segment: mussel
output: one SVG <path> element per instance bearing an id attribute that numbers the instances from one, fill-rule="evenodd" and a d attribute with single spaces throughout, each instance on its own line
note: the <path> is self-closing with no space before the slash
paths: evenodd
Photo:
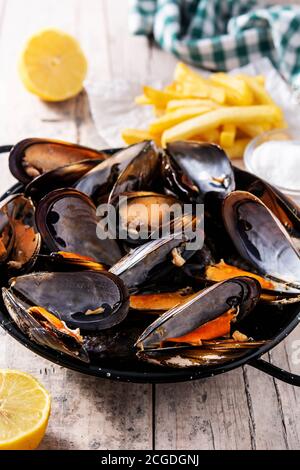
<path id="1" fill-rule="evenodd" d="M 39 254 L 38 259 L 43 267 L 45 269 L 55 271 L 67 271 L 71 269 L 80 271 L 84 270 L 99 271 L 107 271 L 108 267 L 102 263 L 95 261 L 91 258 L 74 253 L 68 252 L 61 251 L 57 252 L 53 252 L 49 254 Z"/>
<path id="2" fill-rule="evenodd" d="M 87 352 L 83 346 L 83 339 L 78 329 L 74 330 L 67 327 L 66 324 L 57 317 L 42 307 L 32 307 L 24 301 L 18 298 L 6 288 L 2 288 L 2 294 L 5 306 L 11 317 L 23 333 L 24 333 L 33 341 L 38 344 L 71 356 L 84 362 L 89 362 L 89 358 Z"/>
<path id="3" fill-rule="evenodd" d="M 31 200 L 27 198 L 22 194 L 10 195 L 0 203 L 0 265 L 5 267 L 7 272 L 23 269 L 24 270 L 29 268 L 33 265 L 40 250 L 41 242 L 41 238 L 35 227 L 35 209 Z"/>
<path id="4" fill-rule="evenodd" d="M 172 251 L 177 249 L 183 247 L 185 242 L 183 240 L 179 240 L 173 237 L 168 238 L 153 240 L 131 251 L 117 262 L 109 271 L 120 277 L 129 288 L 137 287 L 156 274 L 159 269 L 165 264 L 167 259 Z M 172 260 L 172 254 L 169 259 Z"/>
<path id="5" fill-rule="evenodd" d="M 259 299 L 261 290 L 258 281 L 252 278 L 244 277 L 236 277 L 236 278 L 218 283 L 197 293 L 186 301 L 166 312 L 151 324 L 142 334 L 138 339 L 136 344 L 139 349 L 152 349 L 168 343 L 190 344 L 195 346 L 200 345 L 203 340 L 210 340 L 225 336 L 230 334 L 232 324 L 236 325 L 240 321 L 250 312 L 254 309 Z"/>
<path id="6" fill-rule="evenodd" d="M 25 189 L 25 195 L 30 197 L 36 202 L 43 198 L 46 194 L 56 189 L 73 186 L 80 178 L 96 166 L 101 160 L 91 159 L 62 166 L 41 174 L 28 183 Z"/>
<path id="7" fill-rule="evenodd" d="M 134 249 L 118 261 L 109 271 L 120 277 L 124 282 L 128 288 L 133 288 L 141 285 L 145 282 L 154 277 L 159 278 L 158 274 L 166 276 L 170 269 L 175 266 L 179 267 L 183 265 L 188 258 L 192 256 L 195 250 L 202 244 L 201 229 L 199 226 L 199 221 L 191 216 L 187 216 L 174 220 L 174 229 L 172 233 L 160 238 L 155 238 L 148 242 Z M 195 249 L 193 242 L 195 240 Z"/>
<path id="8" fill-rule="evenodd" d="M 114 205 L 121 194 L 133 191 L 148 190 L 155 190 L 155 183 L 157 182 L 159 174 L 161 162 L 159 151 L 153 141 L 146 141 L 139 152 L 129 163 L 120 174 L 111 191 L 109 199 L 109 203 Z"/>
<path id="9" fill-rule="evenodd" d="M 149 241 L 151 234 L 156 233 L 165 226 L 169 227 L 174 219 L 182 215 L 182 206 L 179 200 L 173 196 L 169 196 L 152 192 L 140 191 L 138 192 L 123 193 L 116 205 L 118 222 L 118 236 L 130 243 L 139 244 Z"/>
<path id="10" fill-rule="evenodd" d="M 80 328 L 81 332 L 107 329 L 123 321 L 127 314 L 129 306 L 129 297 L 127 289 L 121 279 L 108 272 L 82 271 L 69 272 L 36 272 L 16 277 L 11 279 L 9 289 L 4 291 L 10 293 L 10 299 L 14 298 L 15 305 L 20 300 L 30 307 L 42 308 L 64 322 L 70 328 Z M 19 323 L 22 320 L 20 316 Z"/>
<path id="11" fill-rule="evenodd" d="M 34 178 L 46 172 L 68 164 L 90 159 L 103 160 L 109 156 L 104 152 L 92 149 L 75 144 L 50 139 L 32 138 L 27 138 L 15 145 L 11 151 L 9 157 L 9 167 L 11 172 L 18 180 L 24 184 L 28 184 Z"/>
<path id="12" fill-rule="evenodd" d="M 149 150 L 149 143 L 146 141 L 125 148 L 116 153 L 108 159 L 101 162 L 78 180 L 75 186 L 76 189 L 84 193 L 93 199 L 96 204 L 102 196 L 110 192 L 122 171 L 130 164 L 132 160 L 140 155 L 146 155 Z"/>
<path id="13" fill-rule="evenodd" d="M 187 197 L 198 202 L 202 202 L 206 194 L 213 193 L 223 197 L 235 189 L 235 183 L 233 169 L 227 156 L 223 150 L 218 145 L 186 141 L 179 141 L 167 144 L 166 154 L 164 161 L 163 172 L 168 189 L 182 197 Z"/>
<path id="14" fill-rule="evenodd" d="M 295 247 L 290 237 L 282 225 L 270 210 L 266 206 L 262 201 L 252 194 L 244 191 L 234 191 L 225 198 L 223 205 L 223 219 L 228 232 L 237 250 L 242 257 L 258 270 L 258 272 L 269 277 L 282 285 L 283 291 L 298 293 L 300 292 L 300 256 Z"/>
<path id="15" fill-rule="evenodd" d="M 266 341 L 260 341 L 248 340 L 243 342 L 239 342 L 234 340 L 223 340 L 219 342 L 220 348 L 215 350 L 213 342 L 203 342 L 202 347 L 187 347 L 189 346 L 159 348 L 137 351 L 137 357 L 142 360 L 151 364 L 161 366 L 175 368 L 189 368 L 203 366 L 221 365 L 237 359 L 250 350 L 258 348 L 266 344 Z"/>
<path id="16" fill-rule="evenodd" d="M 106 264 L 110 266 L 117 262 L 121 257 L 121 252 L 116 240 L 104 236 L 100 239 L 99 232 L 100 228 L 96 213 L 96 209 L 93 203 L 88 196 L 74 189 L 59 189 L 51 192 L 41 200 L 37 206 L 36 213 L 36 221 L 38 229 L 42 236 L 45 243 L 50 251 L 66 251 L 89 257 L 96 261 Z"/>
<path id="17" fill-rule="evenodd" d="M 260 199 L 267 206 L 283 225 L 288 232 L 299 251 L 300 251 L 300 209 L 291 199 L 271 185 L 257 176 L 237 168 L 235 168 L 234 171 L 236 183 L 236 189 L 246 191 L 251 193 Z"/>

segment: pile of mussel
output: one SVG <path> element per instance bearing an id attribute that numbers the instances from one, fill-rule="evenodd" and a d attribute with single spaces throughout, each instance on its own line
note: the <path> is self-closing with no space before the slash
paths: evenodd
<path id="1" fill-rule="evenodd" d="M 32 138 L 19 142 L 12 150 L 9 157 L 10 170 L 21 184 L 19 193 L 10 195 L 0 203 L 0 257 L 3 301 L 12 320 L 33 342 L 84 362 L 98 362 L 109 357 L 118 360 L 142 361 L 167 367 L 193 367 L 227 363 L 270 341 L 270 335 L 261 336 L 259 325 L 271 305 L 284 317 L 286 305 L 300 301 L 300 210 L 276 189 L 257 177 L 232 166 L 224 151 L 214 144 L 179 141 L 169 144 L 165 150 L 158 149 L 152 141 L 146 141 L 118 150 L 96 150 L 63 142 Z M 104 204 L 114 208 L 118 216 L 118 236 L 107 238 L 99 236 L 99 226 L 109 215 L 98 212 Z M 188 215 L 169 217 L 174 203 L 193 207 Z M 136 204 L 147 208 L 146 212 L 134 212 L 135 229 L 129 229 L 128 208 Z M 155 236 L 149 222 L 152 207 L 164 207 L 156 219 Z M 199 203 L 204 207 L 203 222 L 193 210 Z M 204 243 L 198 247 L 190 243 L 198 234 Z M 171 220 L 172 230 L 163 234 L 165 220 Z M 183 219 L 191 230 L 181 231 Z M 123 195 L 128 199 L 126 209 L 121 203 Z M 125 236 L 119 236 L 123 228 Z"/>

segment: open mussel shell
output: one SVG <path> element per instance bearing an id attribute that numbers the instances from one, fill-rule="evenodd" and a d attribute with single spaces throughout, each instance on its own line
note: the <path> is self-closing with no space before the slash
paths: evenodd
<path id="1" fill-rule="evenodd" d="M 173 219 L 179 216 L 182 212 L 182 206 L 179 200 L 173 196 L 169 196 L 152 192 L 141 191 L 135 192 L 125 193 L 121 195 L 116 206 L 118 221 L 118 235 L 121 239 L 125 239 L 128 243 L 137 244 L 145 243 L 149 238 L 152 233 L 157 232 L 164 226 L 171 223 Z"/>
<path id="2" fill-rule="evenodd" d="M 217 193 L 221 198 L 235 189 L 235 183 L 233 169 L 229 160 L 226 154 L 218 145 L 205 143 L 182 141 L 168 143 L 166 150 L 169 160 L 165 161 L 167 167 L 166 169 L 167 179 L 170 189 L 176 194 L 179 190 L 179 195 L 188 194 L 193 200 L 202 201 L 204 196 L 209 193 Z"/>
<path id="3" fill-rule="evenodd" d="M 282 288 L 280 293 L 277 292 L 263 291 L 261 296 L 260 301 L 265 304 L 280 307 L 280 308 L 290 304 L 300 303 L 300 293 L 298 294 L 292 293 L 285 293 L 287 292 L 282 293 Z M 280 287 L 282 286 L 277 286 Z"/>
<path id="4" fill-rule="evenodd" d="M 172 347 L 160 348 L 141 350 L 137 352 L 137 357 L 142 360 L 151 364 L 167 367 L 176 368 L 187 368 L 203 366 L 221 365 L 237 359 L 242 356 L 251 349 L 255 349 L 264 345 L 267 341 L 255 341 L 251 340 L 243 342 L 234 342 L 230 340 L 223 340 L 218 342 L 208 341 L 203 343 L 202 347 L 176 346 Z"/>
<path id="5" fill-rule="evenodd" d="M 48 193 L 56 189 L 73 186 L 80 178 L 96 166 L 101 160 L 91 159 L 62 166 L 44 173 L 30 181 L 26 187 L 25 192 L 26 196 L 29 196 L 36 202 L 43 198 Z"/>
<path id="6" fill-rule="evenodd" d="M 88 257 L 94 260 L 105 264 L 111 266 L 119 260 L 122 256 L 119 246 L 115 240 L 105 236 L 100 229 L 99 222 L 96 215 L 96 209 L 90 198 L 84 194 L 74 189 L 59 189 L 53 191 L 45 196 L 39 203 L 36 210 L 36 221 L 38 229 L 42 236 L 43 240 L 50 251 L 66 251 Z"/>
<path id="7" fill-rule="evenodd" d="M 22 194 L 10 195 L 0 203 L 0 266 L 5 266 L 8 272 L 16 270 L 24 270 L 33 265 L 40 250 L 41 242 L 41 237 L 35 226 L 35 209 L 31 200 L 27 198 Z"/>
<path id="8" fill-rule="evenodd" d="M 153 240 L 145 244 L 134 249 L 118 261 L 109 271 L 120 277 L 124 282 L 128 288 L 136 287 L 142 284 L 147 280 L 154 276 L 161 266 L 166 267 L 167 260 L 172 250 L 184 245 L 184 241 L 171 237 L 168 238 Z M 170 269 L 172 266 L 170 263 L 169 265 Z"/>
<path id="9" fill-rule="evenodd" d="M 104 195 L 110 192 L 120 174 L 130 163 L 133 159 L 143 153 L 144 149 L 149 147 L 147 142 L 141 142 L 123 149 L 116 153 L 108 159 L 101 162 L 89 171 L 76 183 L 75 188 L 89 196 L 96 202 Z"/>
<path id="10" fill-rule="evenodd" d="M 234 167 L 234 171 L 236 183 L 236 189 L 246 191 L 251 193 L 257 197 L 267 206 L 283 225 L 288 232 L 299 251 L 300 251 L 300 208 L 288 197 L 271 185 L 257 176 L 240 169 Z"/>
<path id="11" fill-rule="evenodd" d="M 199 292 L 186 301 L 166 312 L 151 324 L 143 333 L 139 338 L 137 342 L 137 347 L 141 349 L 155 348 L 169 339 L 180 338 L 194 331 L 203 325 L 219 317 L 233 308 L 237 314 L 236 321 L 243 319 L 256 305 L 259 299 L 261 289 L 257 280 L 246 277 L 236 277 L 236 278 L 218 283 Z"/>
<path id="12" fill-rule="evenodd" d="M 81 270 L 102 271 L 107 271 L 108 267 L 101 263 L 95 261 L 91 258 L 79 255 L 77 253 L 65 252 L 62 251 L 58 252 L 53 252 L 50 254 L 39 254 L 38 259 L 39 263 L 38 267 L 42 266 L 42 270 L 57 271 Z"/>
<path id="13" fill-rule="evenodd" d="M 12 292 L 6 288 L 2 288 L 2 294 L 5 305 L 10 315 L 21 331 L 29 337 L 33 341 L 38 344 L 63 353 L 85 362 L 89 362 L 89 358 L 87 352 L 84 347 L 82 338 L 79 332 L 68 328 L 63 322 L 56 318 L 51 314 L 43 309 L 36 308 L 32 308 L 24 301 L 19 298 Z"/>
<path id="14" fill-rule="evenodd" d="M 68 164 L 91 159 L 100 160 L 109 157 L 105 152 L 99 151 L 79 145 L 55 140 L 38 138 L 29 138 L 21 141 L 12 148 L 9 157 L 9 167 L 11 172 L 18 180 L 24 184 L 28 184 L 34 178 L 46 172 Z"/>
<path id="15" fill-rule="evenodd" d="M 249 262 L 261 273 L 282 284 L 283 291 L 300 293 L 300 256 L 289 235 L 280 222 L 261 200 L 252 194 L 244 191 L 234 191 L 226 197 L 223 203 L 223 219 L 227 230 L 238 252 L 245 260 Z"/>
<path id="16" fill-rule="evenodd" d="M 152 141 L 145 141 L 141 147 L 140 150 L 123 170 L 120 174 L 111 191 L 109 199 L 109 204 L 115 204 L 119 196 L 120 195 L 127 192 L 153 189 L 154 186 L 160 171 L 161 160 L 159 152 L 154 142 Z"/>
<path id="17" fill-rule="evenodd" d="M 169 154 L 163 153 L 161 159 L 161 176 L 163 177 L 165 193 L 175 195 L 183 201 L 197 201 L 201 200 L 198 188 L 194 185 L 193 181 L 188 178 L 176 162 Z"/>
<path id="18" fill-rule="evenodd" d="M 120 277 L 129 288 L 137 287 L 155 277 L 157 281 L 160 275 L 166 276 L 173 266 L 181 267 L 189 257 L 191 257 L 197 248 L 201 238 L 200 234 L 201 230 L 193 218 L 186 217 L 177 219 L 173 222 L 173 232 L 161 238 L 155 238 L 148 242 L 134 249 L 118 261 L 109 271 Z M 193 242 L 198 237 L 197 241 Z"/>
<path id="19" fill-rule="evenodd" d="M 16 277 L 11 279 L 9 290 L 15 297 L 25 301 L 28 305 L 42 307 L 64 322 L 71 328 L 80 328 L 80 332 L 107 329 L 123 321 L 127 314 L 129 306 L 129 297 L 128 292 L 122 280 L 112 274 L 106 272 L 84 271 L 76 272 L 38 272 Z"/>
<path id="20" fill-rule="evenodd" d="M 207 366 L 220 365 L 236 359 L 245 354 L 245 351 L 237 350 L 239 351 L 219 352 L 217 353 L 211 350 L 207 350 L 203 348 L 184 348 L 180 349 L 176 347 L 171 348 L 159 348 L 151 350 L 138 351 L 137 354 L 138 359 L 153 365 L 174 368 L 189 368 L 203 366 Z"/>

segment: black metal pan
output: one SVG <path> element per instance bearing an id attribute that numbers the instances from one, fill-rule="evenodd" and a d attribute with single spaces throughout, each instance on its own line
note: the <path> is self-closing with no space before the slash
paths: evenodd
<path id="1" fill-rule="evenodd" d="M 250 365 L 272 376 L 295 386 L 300 386 L 300 376 L 293 374 L 263 360 L 261 356 L 272 349 L 289 335 L 300 321 L 300 304 L 291 304 L 286 307 L 284 315 L 273 325 L 272 329 L 277 331 L 268 331 L 268 324 L 262 326 L 266 331 L 266 337 L 270 340 L 259 348 L 246 354 L 241 358 L 222 365 L 215 366 L 181 369 L 158 368 L 142 362 L 122 363 L 112 359 L 103 360 L 99 363 L 86 364 L 53 350 L 40 346 L 32 341 L 21 332 L 9 316 L 2 301 L 0 299 L 0 323 L 4 330 L 20 343 L 35 353 L 59 365 L 88 375 L 128 382 L 151 383 L 162 383 L 179 382 L 206 378 L 230 371 L 246 364 Z M 16 184 L 0 198 L 4 198 L 11 194 L 22 191 L 22 185 Z M 1 146 L 0 153 L 8 152 L 12 146 Z"/>

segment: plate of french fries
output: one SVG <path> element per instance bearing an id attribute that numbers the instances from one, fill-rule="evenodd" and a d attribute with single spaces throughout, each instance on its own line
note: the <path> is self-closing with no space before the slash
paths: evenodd
<path id="1" fill-rule="evenodd" d="M 160 89 L 145 85 L 142 89 L 142 94 L 135 97 L 136 106 L 150 106 L 153 111 L 153 118 L 149 125 L 143 129 L 127 128 L 122 129 L 122 138 L 126 144 L 132 144 L 147 139 L 153 139 L 160 147 L 165 147 L 168 142 L 179 140 L 208 141 L 218 144 L 224 148 L 230 158 L 241 158 L 247 145 L 254 137 L 268 130 L 287 127 L 282 110 L 275 102 L 265 87 L 265 78 L 262 74 L 252 76 L 245 73 L 241 73 L 233 75 L 221 72 L 213 73 L 205 77 L 179 61 L 175 69 L 173 79 L 170 83 Z"/>

